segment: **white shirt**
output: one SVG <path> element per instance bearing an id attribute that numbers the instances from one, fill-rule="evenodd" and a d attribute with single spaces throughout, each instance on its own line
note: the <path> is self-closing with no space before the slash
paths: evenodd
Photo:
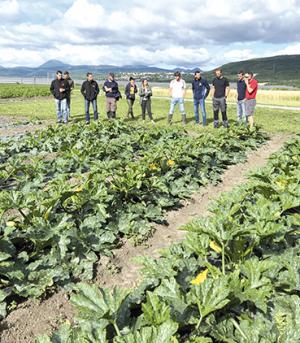
<path id="1" fill-rule="evenodd" d="M 180 81 L 174 80 L 173 79 L 170 83 L 170 86 L 172 98 L 183 98 L 184 92 L 186 88 L 186 82 L 182 79 L 178 80 Z"/>

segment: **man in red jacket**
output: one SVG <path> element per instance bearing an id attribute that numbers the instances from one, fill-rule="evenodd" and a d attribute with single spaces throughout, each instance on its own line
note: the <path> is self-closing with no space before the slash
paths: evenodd
<path id="1" fill-rule="evenodd" d="M 254 77 L 253 73 L 252 72 L 248 72 L 245 76 L 246 90 L 246 116 L 247 120 L 250 125 L 251 129 L 253 127 L 254 121 L 253 116 L 254 118 L 254 114 L 256 103 L 256 98 L 258 87 L 258 82 Z"/>

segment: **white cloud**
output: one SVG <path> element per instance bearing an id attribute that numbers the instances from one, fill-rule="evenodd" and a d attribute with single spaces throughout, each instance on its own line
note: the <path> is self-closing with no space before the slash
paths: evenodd
<path id="1" fill-rule="evenodd" d="M 296 43 L 298 44 L 290 45 L 288 46 L 283 49 L 279 50 L 278 50 L 272 53 L 274 55 L 289 55 L 300 54 L 300 43 Z"/>
<path id="2" fill-rule="evenodd" d="M 19 13 L 20 9 L 19 2 L 16 0 L 6 0 L 4 1 L 0 1 L 0 18 L 7 19 L 11 18 L 11 17 L 15 16 Z"/>
<path id="3" fill-rule="evenodd" d="M 286 43 L 288 48 L 279 50 L 284 53 L 299 51 L 300 29 L 300 0 L 287 0 L 283 3 L 279 0 L 254 1 L 244 0 L 229 0 L 225 2 L 220 0 L 191 0 L 187 3 L 180 0 L 165 0 L 146 2 L 133 0 L 129 3 L 121 1 L 109 2 L 90 0 L 69 0 L 35 1 L 34 13 L 30 10 L 30 6 L 24 6 L 30 1 L 0 0 L 0 18 L 16 18 L 12 26 L 9 20 L 1 20 L 0 33 L 0 64 L 18 64 L 22 56 L 17 56 L 14 51 L 21 51 L 24 57 L 22 65 L 33 65 L 51 58 L 60 59 L 68 63 L 119 64 L 131 64 L 135 63 L 157 65 L 198 66 L 202 67 L 219 65 L 229 61 L 252 58 L 264 54 L 264 45 L 273 44 L 274 48 L 270 53 L 276 51 L 276 44 Z M 261 46 L 253 52 L 250 44 Z M 42 20 L 47 12 L 46 23 Z M 3 54 L 12 58 L 3 57 Z"/>
<path id="4" fill-rule="evenodd" d="M 258 56 L 251 51 L 253 50 L 247 49 L 234 49 L 236 50 L 231 50 L 224 53 L 224 56 L 226 60 L 231 61 L 238 61 L 250 59 L 257 57 Z"/>

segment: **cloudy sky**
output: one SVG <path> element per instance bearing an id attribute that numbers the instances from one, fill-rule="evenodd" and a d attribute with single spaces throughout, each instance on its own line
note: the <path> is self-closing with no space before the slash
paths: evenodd
<path id="1" fill-rule="evenodd" d="M 177 0 L 128 1 L 64 0 L 28 1 L 24 0 L 0 0 L 0 65 L 7 67 L 21 65 L 26 66 L 37 66 L 50 59 L 57 59 L 70 64 L 105 64 L 124 65 L 139 64 L 166 67 L 199 67 L 209 69 L 227 62 L 257 57 L 284 54 L 300 54 L 300 0 L 266 0 L 262 1 L 240 0 L 191 0 L 187 1 Z"/>

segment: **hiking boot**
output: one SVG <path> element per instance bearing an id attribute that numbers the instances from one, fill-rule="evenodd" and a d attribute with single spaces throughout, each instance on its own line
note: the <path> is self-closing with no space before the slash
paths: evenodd
<path id="1" fill-rule="evenodd" d="M 172 123 L 172 119 L 173 115 L 171 114 L 169 114 L 168 117 L 167 121 L 170 126 Z"/>

